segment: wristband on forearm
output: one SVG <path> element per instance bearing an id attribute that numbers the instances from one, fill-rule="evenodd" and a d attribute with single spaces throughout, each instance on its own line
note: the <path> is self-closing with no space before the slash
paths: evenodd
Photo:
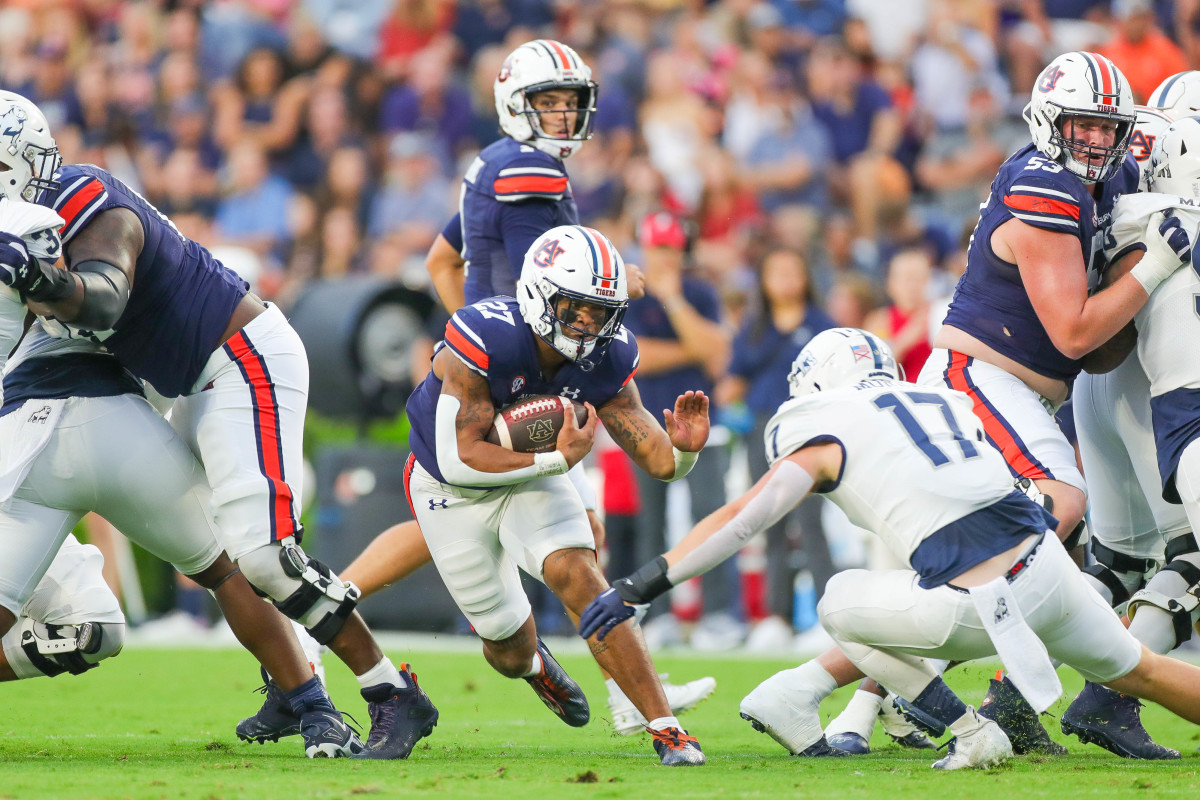
<path id="1" fill-rule="evenodd" d="M 641 567 L 626 577 L 619 579 L 613 583 L 613 588 L 623 601 L 633 604 L 646 604 L 674 587 L 667 577 L 667 562 L 662 555 Z"/>
<path id="2" fill-rule="evenodd" d="M 683 451 L 673 447 L 673 455 L 675 467 L 673 475 L 664 482 L 671 482 L 676 481 L 686 476 L 694 466 L 698 458 L 698 452 Z"/>

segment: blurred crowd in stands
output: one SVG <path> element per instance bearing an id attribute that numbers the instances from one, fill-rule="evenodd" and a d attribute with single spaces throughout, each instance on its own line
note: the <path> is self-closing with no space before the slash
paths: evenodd
<path id="1" fill-rule="evenodd" d="M 209 247 L 285 310 L 312 279 L 370 272 L 425 288 L 424 254 L 456 209 L 461 176 L 477 151 L 500 136 L 491 86 L 505 56 L 521 42 L 543 36 L 569 42 L 591 66 L 600 87 L 595 137 L 566 163 L 582 222 L 606 232 L 628 261 L 643 265 L 650 294 L 629 312 L 644 353 L 638 380 L 650 408 L 681 387 L 713 392 L 722 431 L 691 483 L 692 517 L 722 505 L 731 440 L 746 440 L 743 483 L 765 471 L 760 444 L 764 423 L 787 392 L 782 380 L 791 358 L 816 331 L 835 325 L 864 326 L 890 339 L 911 378 L 919 372 L 955 281 L 965 266 L 966 243 L 997 167 L 1029 137 L 1019 113 L 1043 64 L 1067 49 L 1097 49 L 1123 69 L 1140 103 L 1164 77 L 1200 64 L 1200 0 L 283 0 L 8 0 L 0 4 L 0 85 L 30 97 L 48 116 L 66 162 L 96 162 L 147 197 L 186 234 Z M 736 592 L 737 572 L 711 575 L 696 636 L 717 648 L 743 639 L 751 622 L 766 617 L 758 641 L 785 643 L 804 613 L 792 590 L 822 586 L 832 567 L 817 505 L 768 536 L 764 587 Z M 661 551 L 665 513 L 686 513 L 600 447 L 616 575 Z M 683 321 L 661 301 L 692 309 Z"/>

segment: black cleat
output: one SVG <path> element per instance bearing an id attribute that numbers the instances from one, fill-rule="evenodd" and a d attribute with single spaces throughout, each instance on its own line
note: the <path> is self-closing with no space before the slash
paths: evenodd
<path id="1" fill-rule="evenodd" d="M 664 766 L 687 766 L 704 765 L 705 757 L 697 740 L 684 730 L 672 727 L 659 731 L 647 729 L 653 736 L 653 746 L 660 759 L 660 764 Z"/>
<path id="2" fill-rule="evenodd" d="M 364 750 L 352 757 L 360 759 L 406 759 L 420 739 L 431 734 L 438 721 L 439 712 L 424 691 L 418 686 L 415 674 L 411 673 L 408 664 L 401 664 L 400 671 L 410 685 L 406 688 L 399 688 L 385 683 L 363 689 L 361 693 L 368 702 L 368 709 L 371 721 L 371 731 Z"/>
<path id="3" fill-rule="evenodd" d="M 941 737 L 948 729 L 944 723 L 922 710 L 907 700 L 897 695 L 892 700 L 893 706 L 899 714 L 921 732 L 934 737 Z"/>
<path id="4" fill-rule="evenodd" d="M 993 721 L 1006 733 L 1015 754 L 1039 753 L 1046 755 L 1064 755 L 1068 753 L 1067 748 L 1052 740 L 1033 709 L 1006 676 L 1003 680 L 994 679 L 990 681 L 989 691 L 978 712 L 979 716 Z"/>
<path id="5" fill-rule="evenodd" d="M 587 700 L 583 691 L 554 658 L 539 637 L 537 648 L 543 667 L 541 675 L 524 678 L 545 705 L 571 727 L 581 727 L 587 724 L 590 718 L 590 712 Z"/>
<path id="6" fill-rule="evenodd" d="M 263 743 L 267 741 L 274 742 L 283 737 L 301 734 L 301 718 L 294 713 L 282 690 L 267 673 L 265 669 L 259 667 L 265 684 L 256 690 L 267 696 L 258 712 L 252 716 L 244 719 L 236 725 L 236 736 L 243 741 Z"/>
<path id="7" fill-rule="evenodd" d="M 1180 759 L 1180 752 L 1155 743 L 1140 721 L 1141 702 L 1135 698 L 1088 681 L 1083 690 L 1061 717 L 1061 728 L 1064 733 L 1076 736 L 1083 742 L 1097 745 L 1121 757 L 1134 759 L 1161 760 Z"/>
<path id="8" fill-rule="evenodd" d="M 917 730 L 902 736 L 889 735 L 893 742 L 898 745 L 907 749 L 928 750 L 938 750 L 937 746 L 924 731 Z"/>
<path id="9" fill-rule="evenodd" d="M 844 732 L 828 736 L 823 740 L 828 748 L 839 750 L 849 755 L 865 755 L 870 753 L 869 742 L 859 734 L 852 732 Z"/>
<path id="10" fill-rule="evenodd" d="M 304 713 L 300 719 L 301 734 L 304 740 L 306 756 L 310 758 L 331 758 L 350 757 L 362 751 L 364 746 L 354 730 L 344 722 L 340 713 L 330 707 L 313 709 Z"/>

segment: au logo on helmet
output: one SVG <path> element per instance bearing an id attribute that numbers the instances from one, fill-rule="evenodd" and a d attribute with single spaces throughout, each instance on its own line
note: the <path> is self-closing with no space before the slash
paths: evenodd
<path id="1" fill-rule="evenodd" d="M 1059 79 L 1065 75 L 1064 71 L 1060 69 L 1057 65 L 1051 64 L 1043 73 L 1039 80 L 1037 87 L 1040 92 L 1047 93 L 1054 89 Z"/>
<path id="2" fill-rule="evenodd" d="M 532 261 L 538 267 L 548 268 L 552 266 L 554 262 L 564 251 L 558 239 L 554 239 L 545 241 L 540 248 L 534 253 Z"/>

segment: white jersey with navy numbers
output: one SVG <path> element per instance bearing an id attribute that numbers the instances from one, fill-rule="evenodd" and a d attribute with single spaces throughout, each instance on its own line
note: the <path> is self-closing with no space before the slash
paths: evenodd
<path id="1" fill-rule="evenodd" d="M 772 464 L 806 446 L 828 442 L 840 445 L 844 455 L 842 473 L 833 485 L 815 487 L 840 506 L 854 524 L 876 533 L 907 564 L 915 548 L 936 532 L 1008 496 L 1013 490 L 1012 478 L 1003 456 L 986 442 L 982 426 L 967 395 L 947 388 L 919 387 L 904 382 L 870 380 L 851 387 L 799 397 L 784 403 L 768 424 L 765 434 L 766 455 Z"/>

